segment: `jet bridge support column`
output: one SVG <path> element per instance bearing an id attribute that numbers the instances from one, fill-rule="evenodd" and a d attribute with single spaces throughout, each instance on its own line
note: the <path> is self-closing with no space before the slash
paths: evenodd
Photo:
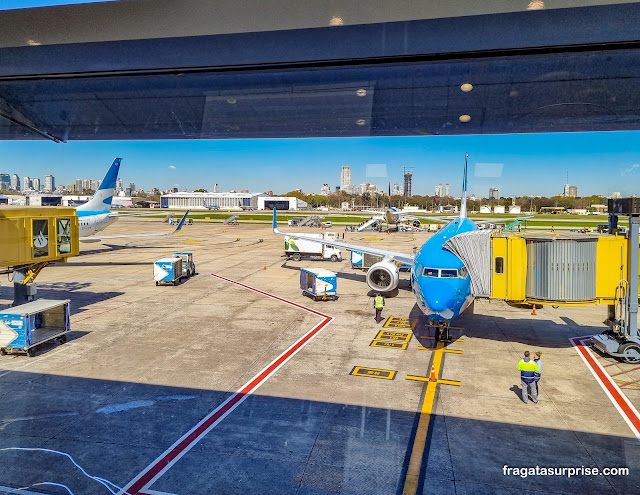
<path id="1" fill-rule="evenodd" d="M 639 278 L 640 260 L 640 198 L 623 198 L 621 199 L 610 199 L 608 207 L 610 216 L 609 226 L 617 226 L 617 215 L 629 216 L 628 251 L 626 281 L 621 281 L 619 288 L 627 287 L 626 292 L 621 291 L 622 305 L 624 309 L 623 314 L 617 320 L 615 307 L 610 308 L 607 323 L 611 327 L 610 331 L 592 337 L 592 343 L 599 351 L 621 359 L 628 363 L 635 364 L 640 364 L 640 337 L 637 320 L 638 316 Z"/>

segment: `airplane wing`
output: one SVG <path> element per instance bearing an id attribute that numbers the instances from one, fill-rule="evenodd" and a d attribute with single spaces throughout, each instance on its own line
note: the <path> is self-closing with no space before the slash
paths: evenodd
<path id="1" fill-rule="evenodd" d="M 273 232 L 279 235 L 287 236 L 291 236 L 296 238 L 328 245 L 352 251 L 358 251 L 364 253 L 381 256 L 401 263 L 412 265 L 414 261 L 414 256 L 412 255 L 379 249 L 336 241 L 324 239 L 320 239 L 303 235 L 280 232 L 277 227 L 277 213 L 274 207 L 273 214 Z"/>
<path id="2" fill-rule="evenodd" d="M 90 243 L 93 242 L 99 242 L 106 239 L 131 238 L 140 237 L 145 237 L 164 236 L 173 234 L 181 230 L 190 211 L 191 210 L 187 210 L 185 214 L 184 214 L 175 230 L 167 232 L 150 233 L 128 234 L 119 235 L 103 236 L 97 237 L 93 236 L 81 237 L 79 238 L 80 242 Z"/>

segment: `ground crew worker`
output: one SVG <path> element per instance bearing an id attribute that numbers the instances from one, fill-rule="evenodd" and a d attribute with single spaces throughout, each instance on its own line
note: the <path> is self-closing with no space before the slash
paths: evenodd
<path id="1" fill-rule="evenodd" d="M 375 317 L 376 323 L 378 323 L 383 320 L 382 319 L 381 315 L 384 305 L 384 299 L 381 295 L 380 293 L 377 293 L 374 299 Z"/>
<path id="2" fill-rule="evenodd" d="M 536 389 L 536 395 L 538 394 L 539 390 L 538 386 L 541 376 L 542 365 L 541 360 L 541 351 L 537 351 L 534 355 L 534 361 L 538 367 L 538 372 L 534 373 L 534 382 Z"/>
<path id="3" fill-rule="evenodd" d="M 534 384 L 535 375 L 538 371 L 538 367 L 534 361 L 530 357 L 530 352 L 525 350 L 524 358 L 520 360 L 517 366 L 517 370 L 519 370 L 521 374 L 522 397 L 523 403 L 528 403 L 529 389 L 531 390 L 530 394 L 533 402 L 537 404 L 537 388 L 535 382 Z"/>

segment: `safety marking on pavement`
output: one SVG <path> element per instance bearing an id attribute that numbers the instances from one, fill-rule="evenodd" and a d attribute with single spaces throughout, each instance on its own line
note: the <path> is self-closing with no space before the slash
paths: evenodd
<path id="1" fill-rule="evenodd" d="M 432 336 L 420 336 L 416 337 L 419 339 L 423 339 L 436 340 L 436 338 Z M 464 342 L 464 339 L 460 338 L 456 339 L 451 339 L 450 342 Z"/>
<path id="2" fill-rule="evenodd" d="M 442 349 L 443 352 L 459 354 L 463 354 L 463 351 L 459 350 L 446 349 Z M 436 348 L 432 348 L 428 347 L 418 346 L 417 349 L 420 350 L 429 350 L 434 351 L 438 349 Z"/>
<path id="3" fill-rule="evenodd" d="M 379 241 L 383 239 L 379 238 L 362 238 L 362 240 L 367 241 Z"/>
<path id="4" fill-rule="evenodd" d="M 603 367 L 596 359 L 593 353 L 585 343 L 593 337 L 589 336 L 577 337 L 569 339 L 595 378 L 630 428 L 638 440 L 640 440 L 640 415 L 633 405 L 615 382 L 606 372 Z"/>
<path id="5" fill-rule="evenodd" d="M 373 340 L 369 346 L 376 347 L 391 348 L 395 349 L 406 350 L 408 345 L 408 342 L 400 342 L 385 340 Z"/>
<path id="6" fill-rule="evenodd" d="M 398 372 L 394 370 L 389 370 L 369 368 L 365 367 L 355 366 L 349 374 L 355 376 L 360 376 L 377 378 L 393 380 Z"/>
<path id="7" fill-rule="evenodd" d="M 377 340 L 389 340 L 394 341 L 409 342 L 411 339 L 412 333 L 381 330 L 378 333 L 375 338 Z"/>
<path id="8" fill-rule="evenodd" d="M 409 329 L 413 330 L 417 323 L 417 319 L 411 320 L 405 317 L 389 317 L 382 327 L 386 328 L 390 328 Z"/>
<path id="9" fill-rule="evenodd" d="M 407 375 L 406 378 L 408 380 L 428 382 L 433 381 L 442 384 L 458 386 L 462 385 L 460 381 L 440 379 L 432 380 L 428 377 L 416 376 L 411 375 Z"/>
<path id="10" fill-rule="evenodd" d="M 179 439 L 132 480 L 127 485 L 119 494 L 125 493 L 131 495 L 143 495 L 148 488 L 201 440 L 207 434 L 238 406 L 253 393 L 307 344 L 324 328 L 335 319 L 330 316 L 299 304 L 216 274 L 210 274 L 213 276 L 255 292 L 299 308 L 324 318 L 313 327 L 238 390 L 228 398 Z"/>

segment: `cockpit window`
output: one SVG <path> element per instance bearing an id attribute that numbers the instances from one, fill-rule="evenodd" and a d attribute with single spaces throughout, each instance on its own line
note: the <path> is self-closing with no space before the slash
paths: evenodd
<path id="1" fill-rule="evenodd" d="M 428 277 L 438 278 L 438 272 L 439 270 L 435 268 L 424 268 L 423 276 Z"/>
<path id="2" fill-rule="evenodd" d="M 443 278 L 457 278 L 458 276 L 458 270 L 456 269 L 441 269 L 440 272 L 440 277 Z"/>

